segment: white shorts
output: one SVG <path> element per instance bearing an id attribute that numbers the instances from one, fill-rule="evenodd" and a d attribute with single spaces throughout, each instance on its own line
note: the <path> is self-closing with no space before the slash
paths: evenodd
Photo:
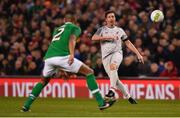
<path id="1" fill-rule="evenodd" d="M 52 76 L 56 73 L 56 69 L 59 68 L 65 71 L 71 72 L 74 73 L 78 73 L 79 70 L 83 63 L 77 59 L 75 58 L 74 57 L 74 62 L 70 65 L 68 64 L 69 54 L 68 56 L 54 57 L 46 59 L 45 62 L 43 70 L 43 77 L 50 77 Z"/>
<path id="2" fill-rule="evenodd" d="M 119 67 L 122 61 L 123 57 L 123 55 L 119 52 L 115 52 L 102 59 L 103 65 L 107 74 L 110 72 L 110 64 L 116 64 L 119 69 Z"/>

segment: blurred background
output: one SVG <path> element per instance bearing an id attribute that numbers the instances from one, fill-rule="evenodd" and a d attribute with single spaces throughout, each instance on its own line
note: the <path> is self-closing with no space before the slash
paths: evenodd
<path id="1" fill-rule="evenodd" d="M 134 116 L 138 117 L 147 116 L 158 116 L 162 117 L 173 116 L 180 117 L 180 103 L 180 15 L 180 0 L 0 0 L 0 102 L 0 117 L 14 116 L 18 117 L 37 116 L 64 116 L 78 117 L 82 116 L 91 117 L 97 116 L 106 117 Z M 32 108 L 32 112 L 27 114 L 22 113 L 18 113 L 26 98 L 21 97 L 28 97 L 33 87 L 42 78 L 40 77 L 43 67 L 43 58 L 47 50 L 52 38 L 52 33 L 54 28 L 63 24 L 63 18 L 68 12 L 73 14 L 77 17 L 78 25 L 82 28 L 82 33 L 77 41 L 75 53 L 75 57 L 84 62 L 94 70 L 101 93 L 103 97 L 107 94 L 110 87 L 108 78 L 103 67 L 101 59 L 100 45 L 98 41 L 91 41 L 91 38 L 98 28 L 104 25 L 104 15 L 105 11 L 110 9 L 116 12 L 117 23 L 116 25 L 123 28 L 131 41 L 144 57 L 145 64 L 138 63 L 136 56 L 123 45 L 124 60 L 120 66 L 118 73 L 125 86 L 133 98 L 138 99 L 146 99 L 144 100 L 138 100 L 139 105 L 132 106 L 125 100 L 121 100 L 124 98 L 120 92 L 118 93 L 120 100 L 111 108 L 103 112 L 99 112 L 96 108 L 96 101 L 89 99 L 93 97 L 87 87 L 85 78 L 80 75 L 70 74 L 71 79 L 65 79 L 65 74 L 59 71 L 56 78 L 52 79 L 50 83 L 41 92 L 40 97 L 50 97 L 52 98 L 42 99 L 35 103 Z M 150 22 L 150 14 L 155 8 L 163 11 L 165 18 L 163 22 L 157 23 Z"/>
<path id="2" fill-rule="evenodd" d="M 82 34 L 78 40 L 75 52 L 75 57 L 79 59 L 94 69 L 96 77 L 105 77 L 107 76 L 102 65 L 99 42 L 91 41 L 91 36 L 95 33 L 98 28 L 104 24 L 104 16 L 105 11 L 111 9 L 116 12 L 117 21 L 117 25 L 123 28 L 126 32 L 130 39 L 143 56 L 146 64 L 138 64 L 136 57 L 131 51 L 124 47 L 124 59 L 119 69 L 118 76 L 129 77 L 178 77 L 180 74 L 180 23 L 179 15 L 180 11 L 180 0 L 1 0 L 0 3 L 0 77 L 13 76 L 40 76 L 43 68 L 43 57 L 51 41 L 53 28 L 63 24 L 63 18 L 67 13 L 71 13 L 77 16 L 78 23 L 82 30 Z M 159 9 L 163 11 L 165 18 L 163 22 L 159 23 L 152 23 L 149 17 L 151 12 L 156 9 Z M 60 72 L 57 76 L 61 76 Z"/>

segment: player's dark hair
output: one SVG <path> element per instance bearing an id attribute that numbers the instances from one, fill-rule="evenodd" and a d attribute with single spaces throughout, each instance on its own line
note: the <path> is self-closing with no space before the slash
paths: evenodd
<path id="1" fill-rule="evenodd" d="M 71 14 L 69 14 L 65 15 L 65 17 L 66 21 L 70 21 L 74 23 L 76 23 L 76 17 L 75 16 Z"/>
<path id="2" fill-rule="evenodd" d="M 107 18 L 107 15 L 111 13 L 115 13 L 114 14 L 116 13 L 112 10 L 109 10 L 105 12 L 105 18 Z"/>

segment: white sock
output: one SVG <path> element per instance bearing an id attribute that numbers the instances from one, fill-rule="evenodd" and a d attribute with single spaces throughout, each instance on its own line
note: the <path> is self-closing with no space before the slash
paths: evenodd
<path id="1" fill-rule="evenodd" d="M 121 91 L 125 97 L 129 99 L 131 96 L 130 95 L 125 88 L 124 84 L 118 79 L 117 83 L 117 87 L 120 91 L 121 89 Z"/>
<path id="2" fill-rule="evenodd" d="M 114 93 L 115 89 L 119 89 L 123 94 L 125 97 L 129 99 L 131 96 L 130 95 L 125 88 L 124 84 L 120 81 L 118 75 L 117 70 L 111 70 L 108 74 L 110 78 L 110 89 L 111 87 L 110 91 L 111 89 Z"/>

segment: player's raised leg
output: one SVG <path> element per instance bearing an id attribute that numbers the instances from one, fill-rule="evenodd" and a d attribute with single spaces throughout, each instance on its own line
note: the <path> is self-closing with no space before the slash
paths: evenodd
<path id="1" fill-rule="evenodd" d="M 109 103 L 105 103 L 104 99 L 103 99 L 101 94 L 100 93 L 97 83 L 95 79 L 94 73 L 92 69 L 87 66 L 87 65 L 84 64 L 80 67 L 79 72 L 80 73 L 86 76 L 86 78 L 87 84 L 89 89 L 96 99 L 96 100 L 98 103 L 99 109 L 102 110 L 107 108 L 111 106 L 113 104 Z"/>
<path id="2" fill-rule="evenodd" d="M 125 97 L 129 99 L 127 100 L 132 104 L 137 104 L 137 103 L 130 95 L 127 91 L 124 85 L 119 79 L 117 71 L 117 65 L 115 64 L 110 64 L 110 71 L 108 75 L 109 75 L 110 79 L 110 84 L 111 82 L 110 87 L 110 89 L 108 93 L 105 97 L 108 101 L 108 99 L 114 99 L 115 101 L 115 90 L 118 89 L 122 92 Z"/>
<path id="3" fill-rule="evenodd" d="M 111 63 L 110 62 L 109 67 L 106 67 L 106 71 L 110 79 L 110 91 L 109 89 L 108 94 L 105 95 L 105 100 L 107 101 L 111 100 L 115 101 L 116 100 L 115 96 L 115 92 L 117 88 L 117 82 L 119 78 L 118 79 L 117 66 L 115 63 Z"/>
<path id="4" fill-rule="evenodd" d="M 122 54 L 121 54 L 117 52 L 104 59 L 103 62 L 104 66 L 107 73 L 110 79 L 110 89 L 108 93 L 105 97 L 106 100 L 110 100 L 108 99 L 113 100 L 111 99 L 115 100 L 115 91 L 116 89 L 120 90 L 123 94 L 128 100 L 131 104 L 137 104 L 137 102 L 131 97 L 129 93 L 126 89 L 123 83 L 119 80 L 118 73 L 118 71 L 117 73 L 120 64 L 122 60 Z"/>

